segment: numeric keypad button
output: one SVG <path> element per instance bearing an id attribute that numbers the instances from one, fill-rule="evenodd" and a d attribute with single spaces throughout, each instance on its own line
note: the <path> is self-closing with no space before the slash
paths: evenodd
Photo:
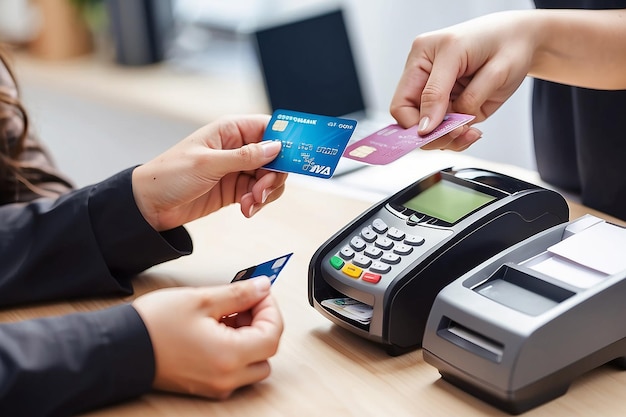
<path id="1" fill-rule="evenodd" d="M 383 255 L 380 260 L 383 262 L 390 264 L 397 264 L 401 261 L 401 257 L 397 254 L 390 252 L 388 252 Z"/>
<path id="2" fill-rule="evenodd" d="M 394 247 L 394 242 L 390 239 L 386 237 L 380 237 L 376 240 L 375 245 L 378 247 L 384 250 L 388 250 Z"/>
<path id="3" fill-rule="evenodd" d="M 380 257 L 383 253 L 383 252 L 380 248 L 373 246 L 369 246 L 365 249 L 364 254 L 372 259 L 376 259 Z"/>
<path id="4" fill-rule="evenodd" d="M 393 252 L 399 255 L 404 256 L 408 255 L 413 251 L 413 247 L 408 245 L 403 244 L 399 244 L 394 247 Z"/>
<path id="5" fill-rule="evenodd" d="M 375 261 L 370 268 L 370 272 L 371 271 L 375 273 L 379 273 L 383 274 L 387 273 L 391 270 L 391 266 L 388 264 L 383 263 L 378 261 Z"/>
<path id="6" fill-rule="evenodd" d="M 363 268 L 367 268 L 372 264 L 372 260 L 364 255 L 360 254 L 357 254 L 352 261 L 353 264 L 359 267 Z"/>
<path id="7" fill-rule="evenodd" d="M 358 236 L 354 236 L 350 241 L 350 245 L 355 251 L 359 252 L 365 249 L 366 245 L 366 243 L 362 238 Z"/>
<path id="8" fill-rule="evenodd" d="M 425 241 L 424 237 L 413 235 L 407 235 L 404 239 L 404 243 L 408 245 L 414 246 L 418 246 L 422 245 Z"/>
<path id="9" fill-rule="evenodd" d="M 342 258 L 345 260 L 349 260 L 353 258 L 355 254 L 354 250 L 351 248 L 347 246 L 344 246 L 346 247 L 342 248 L 339 254 L 341 258 Z"/>
<path id="10" fill-rule="evenodd" d="M 369 227 L 366 227 L 362 229 L 361 233 L 361 237 L 367 242 L 373 242 L 377 239 L 378 235 L 373 229 Z"/>
<path id="11" fill-rule="evenodd" d="M 405 233 L 401 230 L 395 227 L 392 227 L 388 229 L 387 235 L 390 239 L 398 241 L 402 240 L 405 236 Z"/>
<path id="12" fill-rule="evenodd" d="M 388 226 L 387 225 L 382 219 L 378 218 L 376 218 L 372 223 L 372 229 L 378 233 L 380 234 L 384 233 L 388 230 Z"/>

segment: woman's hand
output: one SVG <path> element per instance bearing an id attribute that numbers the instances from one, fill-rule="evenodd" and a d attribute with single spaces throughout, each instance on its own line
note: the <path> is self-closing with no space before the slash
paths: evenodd
<path id="1" fill-rule="evenodd" d="M 235 389 L 265 379 L 270 373 L 269 358 L 276 353 L 283 328 L 283 322 L 277 306 L 270 294 L 270 281 L 266 276 L 221 286 L 197 288 L 174 288 L 155 291 L 137 298 L 133 304 L 146 325 L 152 342 L 156 364 L 156 373 L 153 385 L 155 389 L 221 399 L 228 397 Z"/>
<path id="2" fill-rule="evenodd" d="M 528 17 L 526 12 L 504 12 L 485 16 L 448 28 L 418 36 L 414 41 L 391 104 L 391 113 L 400 125 L 407 127 L 419 124 L 418 134 L 427 134 L 441 123 L 447 112 L 467 113 L 476 116 L 472 123 L 483 121 L 497 110 L 513 93 L 520 86 L 530 67 L 535 44 L 532 32 L 523 26 Z M 483 134 L 475 128 L 464 126 L 424 146 L 424 149 L 449 149 L 459 151 L 466 149 Z"/>
<path id="3" fill-rule="evenodd" d="M 266 204 L 273 201 L 282 195 L 287 174 L 265 170 L 260 168 L 274 159 L 281 150 L 281 141 L 261 141 L 270 116 L 252 116 L 224 118 L 201 128 L 182 141 L 151 161 L 135 169 L 133 173 L 133 190 L 138 207 L 149 224 L 158 231 L 172 229 L 234 203 L 240 203 L 242 213 L 247 217 L 251 217 Z"/>

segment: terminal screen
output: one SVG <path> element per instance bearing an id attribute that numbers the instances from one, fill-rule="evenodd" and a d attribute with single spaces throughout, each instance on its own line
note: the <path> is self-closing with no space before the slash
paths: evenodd
<path id="1" fill-rule="evenodd" d="M 403 206 L 412 210 L 425 214 L 452 224 L 475 210 L 496 199 L 496 197 L 448 181 L 442 180 L 424 190 L 404 203 Z"/>

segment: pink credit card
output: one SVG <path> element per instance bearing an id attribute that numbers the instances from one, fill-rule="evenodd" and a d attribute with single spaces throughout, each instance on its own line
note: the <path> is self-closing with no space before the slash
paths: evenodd
<path id="1" fill-rule="evenodd" d="M 422 146 L 473 120 L 475 116 L 457 113 L 448 113 L 445 117 L 442 123 L 427 135 L 421 136 L 417 134 L 418 125 L 405 129 L 396 124 L 392 124 L 348 146 L 343 153 L 343 157 L 374 165 L 386 165 L 409 153 L 413 150 Z"/>

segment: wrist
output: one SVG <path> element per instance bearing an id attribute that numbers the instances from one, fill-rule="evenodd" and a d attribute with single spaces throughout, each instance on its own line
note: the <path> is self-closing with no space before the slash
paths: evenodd
<path id="1" fill-rule="evenodd" d="M 539 78 L 544 78 L 550 67 L 556 58 L 564 52 L 559 46 L 557 41 L 561 23 L 556 14 L 551 11 L 541 10 L 531 10 L 525 15 L 520 24 L 530 35 L 528 44 L 531 52 L 531 61 L 529 71 L 529 75 L 535 76 Z"/>
<path id="2" fill-rule="evenodd" d="M 157 231 L 161 231 L 159 228 L 158 215 L 158 211 L 153 208 L 149 203 L 150 199 L 147 194 L 145 185 L 146 181 L 150 181 L 150 179 L 146 177 L 145 167 L 141 165 L 135 168 L 132 173 L 132 190 L 135 203 L 139 211 L 145 220 L 151 227 Z M 152 179 L 156 181 L 156 178 Z"/>

